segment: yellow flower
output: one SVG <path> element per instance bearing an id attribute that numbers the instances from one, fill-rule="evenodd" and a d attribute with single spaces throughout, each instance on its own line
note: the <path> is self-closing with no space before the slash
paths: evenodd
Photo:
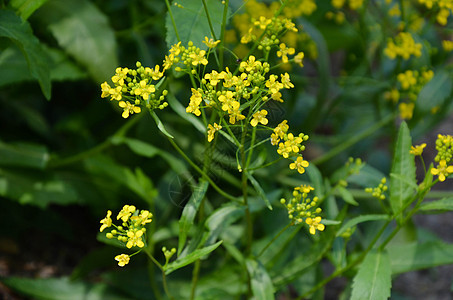
<path id="1" fill-rule="evenodd" d="M 416 75 L 419 74 L 411 70 L 407 70 L 406 72 L 398 74 L 397 77 L 397 78 L 400 83 L 403 90 L 407 90 L 408 89 L 412 86 L 416 85 L 417 81 Z"/>
<path id="2" fill-rule="evenodd" d="M 265 85 L 269 90 L 270 93 L 273 94 L 277 93 L 279 90 L 283 88 L 283 84 L 278 82 L 277 80 L 278 78 L 277 76 L 272 74 L 273 75 L 270 75 L 268 80 L 266 81 Z"/>
<path id="3" fill-rule="evenodd" d="M 316 232 L 316 230 L 321 231 L 322 231 L 325 229 L 325 225 L 320 223 L 321 221 L 321 217 L 319 216 L 317 217 L 313 218 L 315 219 L 309 217 L 309 218 L 306 219 L 306 224 L 309 225 L 309 230 L 310 234 L 314 235 Z"/>
<path id="4" fill-rule="evenodd" d="M 393 88 L 389 91 L 385 92 L 384 96 L 386 100 L 390 100 L 394 103 L 397 103 L 400 97 L 400 93 L 399 93 L 398 89 Z"/>
<path id="5" fill-rule="evenodd" d="M 265 110 L 262 110 L 253 114 L 253 118 L 250 123 L 253 127 L 256 127 L 258 123 L 260 123 L 264 125 L 268 124 L 268 120 L 266 117 L 266 115 L 269 113 Z"/>
<path id="6" fill-rule="evenodd" d="M 253 71 L 257 71 L 261 69 L 262 64 L 260 61 L 256 61 L 256 60 L 255 56 L 251 55 L 250 55 L 247 61 L 242 61 L 240 64 L 240 68 L 244 68 L 246 71 L 250 73 L 253 69 Z"/>
<path id="7" fill-rule="evenodd" d="M 100 228 L 100 232 L 101 232 L 106 228 L 110 227 L 112 224 L 112 219 L 110 217 L 112 213 L 109 209 L 107 212 L 107 216 L 99 222 L 102 224 L 103 224 Z"/>
<path id="8" fill-rule="evenodd" d="M 303 62 L 304 54 L 303 52 L 299 52 L 294 58 L 295 63 L 296 63 L 301 67 L 303 67 Z"/>
<path id="9" fill-rule="evenodd" d="M 141 112 L 141 108 L 129 103 L 130 102 L 120 101 L 119 104 L 120 107 L 123 108 L 122 118 L 128 118 L 130 114 L 136 113 L 140 113 Z"/>
<path id="10" fill-rule="evenodd" d="M 209 48 L 213 48 L 217 46 L 220 42 L 220 40 L 214 41 L 213 38 L 207 39 L 209 38 L 205 36 L 205 40 L 203 41 L 201 41 L 209 47 Z"/>
<path id="11" fill-rule="evenodd" d="M 214 139 L 214 135 L 216 131 L 219 131 L 222 127 L 222 126 L 217 124 L 218 123 L 214 123 L 214 126 L 210 125 L 212 124 L 208 124 L 208 142 L 210 142 Z"/>
<path id="12" fill-rule="evenodd" d="M 111 88 L 109 84 L 106 82 L 105 82 L 101 84 L 101 89 L 102 91 L 101 98 L 105 98 L 109 96 L 110 96 L 110 92 Z"/>
<path id="13" fill-rule="evenodd" d="M 290 78 L 288 73 L 284 73 L 286 74 L 281 74 L 281 83 L 283 86 L 283 87 L 287 89 L 292 88 L 295 86 L 291 83 Z"/>
<path id="14" fill-rule="evenodd" d="M 186 108 L 186 112 L 195 114 L 196 116 L 200 116 L 201 114 L 201 110 L 200 112 L 199 105 L 201 104 L 202 100 L 202 95 L 200 91 L 193 88 L 191 89 L 192 93 L 192 97 L 191 95 L 190 100 L 188 107 Z"/>
<path id="15" fill-rule="evenodd" d="M 121 267 L 122 267 L 129 263 L 130 259 L 130 256 L 126 254 L 120 254 L 122 255 L 117 255 L 114 259 L 118 261 L 118 265 Z"/>
<path id="16" fill-rule="evenodd" d="M 438 177 L 439 181 L 443 182 L 449 174 L 453 173 L 453 166 L 447 166 L 446 160 L 441 160 L 437 168 L 432 168 L 431 170 L 431 174 L 439 176 Z"/>
<path id="17" fill-rule="evenodd" d="M 290 164 L 290 169 L 297 169 L 297 171 L 301 174 L 303 174 L 305 172 L 305 168 L 309 166 L 309 162 L 305 160 L 304 160 L 302 156 L 298 156 L 300 157 L 297 157 L 296 161 Z"/>
<path id="18" fill-rule="evenodd" d="M 143 226 L 147 224 L 148 223 L 152 222 L 152 213 L 151 213 L 147 210 L 142 210 L 140 213 L 140 215 L 131 216 L 131 220 L 135 225 L 133 226 Z"/>
<path id="19" fill-rule="evenodd" d="M 443 40 L 442 42 L 442 46 L 444 50 L 449 52 L 453 51 L 453 41 L 447 40 Z"/>
<path id="20" fill-rule="evenodd" d="M 400 103 L 399 106 L 400 115 L 401 119 L 411 119 L 413 115 L 414 105 L 414 103 Z"/>
<path id="21" fill-rule="evenodd" d="M 127 222 L 127 221 L 132 213 L 134 213 L 136 209 L 136 207 L 132 205 L 125 205 L 119 213 L 117 217 L 117 221 L 118 220 L 121 218 L 123 222 Z"/>
<path id="22" fill-rule="evenodd" d="M 137 246 L 141 248 L 145 247 L 144 246 L 144 242 L 142 241 L 143 231 L 141 230 L 137 230 L 136 232 L 130 231 L 127 232 L 128 240 L 127 244 L 126 245 L 127 248 L 132 248 L 133 246 Z"/>
<path id="23" fill-rule="evenodd" d="M 416 147 L 412 146 L 411 147 L 410 153 L 417 156 L 417 155 L 421 156 L 423 152 L 423 150 L 426 146 L 426 143 L 423 143 L 423 144 L 415 146 Z"/>
<path id="24" fill-rule="evenodd" d="M 188 56 L 192 59 L 192 65 L 196 66 L 199 64 L 207 65 L 208 63 L 208 61 L 204 56 L 206 52 L 205 50 L 201 50 L 197 53 L 192 53 Z"/>
<path id="25" fill-rule="evenodd" d="M 123 68 L 119 67 L 116 69 L 116 73 L 112 78 L 112 82 L 119 85 L 119 86 L 123 86 L 124 84 L 124 79 L 126 78 L 129 71 L 129 69 L 127 68 Z"/>
<path id="26" fill-rule="evenodd" d="M 204 78 L 209 80 L 209 82 L 212 86 L 216 86 L 221 78 L 222 80 L 224 76 L 224 72 L 218 73 L 218 72 L 214 70 L 210 73 L 205 74 Z"/>
<path id="27" fill-rule="evenodd" d="M 282 57 L 282 61 L 283 63 L 287 63 L 288 61 L 288 56 L 286 55 L 292 55 L 295 53 L 295 49 L 290 47 L 291 48 L 287 48 L 286 44 L 282 43 L 279 46 L 280 50 L 278 51 L 277 52 L 277 57 Z"/>

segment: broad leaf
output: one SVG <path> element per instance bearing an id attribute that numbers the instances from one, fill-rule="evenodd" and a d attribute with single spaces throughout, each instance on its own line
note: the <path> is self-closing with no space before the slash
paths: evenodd
<path id="1" fill-rule="evenodd" d="M 27 61 L 29 70 L 31 74 L 31 76 L 39 82 L 41 89 L 45 97 L 49 100 L 51 96 L 51 86 L 50 77 L 49 58 L 47 54 L 43 49 L 38 39 L 33 35 L 32 30 L 28 22 L 24 21 L 11 11 L 5 10 L 0 10 L 0 37 L 5 37 L 9 38 L 19 47 Z"/>
<path id="2" fill-rule="evenodd" d="M 176 260 L 170 263 L 164 267 L 164 271 L 167 275 L 178 269 L 183 267 L 207 255 L 216 249 L 223 242 L 221 241 L 209 246 L 196 250 L 180 259 L 179 258 Z"/>
<path id="3" fill-rule="evenodd" d="M 337 189 L 342 199 L 347 203 L 352 205 L 356 206 L 360 205 L 354 200 L 352 193 L 351 195 L 351 192 L 346 189 L 342 187 L 337 187 Z"/>
<path id="4" fill-rule="evenodd" d="M 71 281 L 67 278 L 55 278 L 37 279 L 27 278 L 11 277 L 9 278 L 2 279 L 2 282 L 11 288 L 31 297 L 34 299 L 57 300 L 77 300 L 81 299 L 90 300 L 97 300 L 108 299 L 117 300 L 124 299 L 124 296 L 114 294 L 111 287 L 101 283 L 93 284 L 77 281 Z"/>
<path id="5" fill-rule="evenodd" d="M 179 256 L 185 244 L 188 233 L 192 227 L 196 214 L 205 195 L 209 185 L 207 181 L 202 180 L 199 184 L 195 189 L 189 201 L 185 206 L 181 217 L 179 221 L 179 233 L 178 252 L 178 256 Z"/>
<path id="6" fill-rule="evenodd" d="M 420 243 L 414 243 L 402 245 L 389 246 L 386 248 L 390 256 L 392 274 L 397 274 L 420 269 L 429 268 L 441 265 L 449 264 L 453 264 L 453 244 L 448 244 L 441 241 L 430 241 L 432 242 Z"/>
<path id="7" fill-rule="evenodd" d="M 274 300 L 274 288 L 271 279 L 264 266 L 258 261 L 250 259 L 246 259 L 246 265 L 251 281 L 251 286 L 253 294 L 256 299 L 265 300 L 269 299 L 270 300 Z"/>
<path id="8" fill-rule="evenodd" d="M 16 8 L 21 18 L 25 20 L 31 15 L 46 2 L 49 0 L 12 0 L 11 3 L 12 7 Z"/>
<path id="9" fill-rule="evenodd" d="M 389 255 L 385 252 L 370 251 L 360 265 L 358 272 L 354 278 L 351 300 L 364 300 L 387 299 L 390 297 L 391 283 L 391 272 Z"/>
<path id="10" fill-rule="evenodd" d="M 194 45 L 200 48 L 206 48 L 206 45 L 202 43 L 205 37 L 213 38 L 210 28 L 203 2 L 199 0 L 186 0 L 181 3 L 181 6 L 171 6 L 171 10 L 180 40 L 184 46 L 191 40 L 194 44 Z M 220 35 L 221 25 L 223 18 L 224 5 L 221 1 L 213 0 L 206 0 L 206 4 L 208 9 L 210 20 L 217 39 L 219 39 Z M 169 48 L 178 42 L 178 40 L 172 20 L 169 13 L 167 13 L 166 20 L 166 24 L 167 32 L 166 41 Z"/>
<path id="11" fill-rule="evenodd" d="M 356 217 L 348 221 L 340 228 L 336 234 L 337 238 L 339 236 L 350 228 L 360 223 L 368 221 L 384 220 L 388 220 L 390 217 L 387 215 L 378 214 L 375 214 L 371 215 L 364 215 Z"/>
<path id="12" fill-rule="evenodd" d="M 443 198 L 439 200 L 421 203 L 420 210 L 425 211 L 452 211 L 453 209 L 453 197 L 446 197 L 448 198 Z"/>
<path id="13" fill-rule="evenodd" d="M 402 209 L 409 199 L 414 193 L 414 186 L 416 186 L 415 165 L 414 156 L 409 152 L 411 148 L 412 144 L 409 128 L 405 122 L 403 122 L 400 127 L 396 144 L 394 154 L 391 172 L 394 176 L 390 176 L 390 201 L 392 209 L 394 213 L 400 213 Z"/>
<path id="14" fill-rule="evenodd" d="M 66 50 L 78 62 L 85 67 L 93 78 L 99 83 L 104 81 L 111 77 L 115 69 L 118 65 L 116 53 L 116 41 L 114 33 L 108 22 L 107 18 L 92 2 L 84 0 L 71 0 L 61 1 L 51 0 L 42 7 L 43 14 L 49 13 L 51 22 L 49 28 L 60 46 Z"/>

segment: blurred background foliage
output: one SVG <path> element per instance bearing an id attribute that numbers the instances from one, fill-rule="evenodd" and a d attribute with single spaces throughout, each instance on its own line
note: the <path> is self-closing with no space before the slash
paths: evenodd
<path id="1" fill-rule="evenodd" d="M 47 274 L 40 274 L 37 268 L 27 271 L 18 263 L 3 270 L 3 276 L 45 277 L 39 279 L 3 278 L 7 285 L 33 297 L 51 300 L 58 291 L 60 299 L 122 299 L 126 298 L 145 299 L 150 293 L 147 276 L 154 276 L 153 271 L 142 267 L 145 258 L 137 258 L 130 268 L 119 271 L 112 259 L 114 250 L 95 241 L 100 221 L 107 209 L 116 210 L 127 203 L 150 207 L 156 216 L 153 222 L 155 243 L 176 244 L 178 218 L 190 195 L 194 179 L 188 171 L 189 166 L 178 157 L 148 115 L 136 115 L 126 120 L 122 119 L 118 107 L 100 99 L 100 83 L 111 77 L 118 66 L 134 66 L 137 60 L 146 66 L 159 65 L 173 40 L 167 33 L 165 2 L 160 0 L 10 0 L 2 0 L 0 14 L 0 246 L 7 260 L 35 260 L 58 265 Z M 292 70 L 291 77 L 297 88 L 286 95 L 286 105 L 274 109 L 275 119 L 287 117 L 294 132 L 303 132 L 311 137 L 306 156 L 320 169 L 309 179 L 323 191 L 321 175 L 329 177 L 351 157 L 360 157 L 368 163 L 362 176 L 351 179 L 360 187 L 375 185 L 390 170 L 392 145 L 397 130 L 392 118 L 382 120 L 397 109 L 383 101 L 383 94 L 391 88 L 395 61 L 383 57 L 382 47 L 397 30 L 397 21 L 385 15 L 381 6 L 372 1 L 367 10 L 352 13 L 342 25 L 326 21 L 325 14 L 331 9 L 329 1 L 318 1 L 318 8 L 313 14 L 297 19 L 316 46 L 316 55 L 307 56 L 303 70 Z M 425 23 L 415 40 L 424 42 L 422 58 L 410 64 L 435 68 L 435 77 L 420 91 L 414 116 L 409 122 L 413 140 L 417 141 L 452 113 L 451 69 L 447 55 L 441 49 L 439 34 L 434 24 Z M 203 146 L 202 136 L 170 108 L 158 113 L 187 153 L 199 153 Z M 275 203 L 282 194 L 281 186 L 299 185 L 299 177 L 288 174 L 288 170 L 278 166 L 256 173 L 270 200 Z M 199 285 L 202 296 L 204 287 L 223 290 L 226 284 L 232 293 L 240 288 L 230 270 L 225 268 L 209 277 L 204 277 Z M 271 212 L 263 210 L 258 236 L 266 237 L 288 222 L 283 209 Z M 220 182 L 235 184 L 235 162 L 224 157 L 228 149 L 220 153 L 213 175 Z M 191 271 L 184 269 L 172 277 L 171 285 L 182 292 L 191 290 L 184 279 Z M 355 145 L 321 161 L 315 159 L 355 137 Z M 314 268 L 297 281 L 300 291 L 320 276 Z M 306 245 L 303 240 L 288 245 L 288 257 Z M 232 13 L 240 8 L 243 2 L 237 0 L 230 3 Z M 365 202 L 361 210 L 373 211 L 373 205 Z M 201 38 L 210 34 L 201 28 L 198 33 Z M 265 207 L 257 199 L 255 212 Z M 232 226 L 231 235 L 241 234 Z M 365 131 L 379 124 L 379 130 Z M 236 57 L 228 56 L 228 62 L 234 62 Z M 184 107 L 189 101 L 181 97 Z M 430 114 L 435 107 L 438 113 Z"/>

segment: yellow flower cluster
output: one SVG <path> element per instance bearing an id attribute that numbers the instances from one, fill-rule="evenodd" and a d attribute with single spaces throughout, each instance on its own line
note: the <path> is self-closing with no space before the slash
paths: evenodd
<path id="1" fill-rule="evenodd" d="M 362 7 L 364 1 L 362 0 L 348 0 L 348 5 L 351 10 L 356 10 Z M 343 8 L 345 6 L 346 2 L 346 0 L 332 0 L 331 3 L 334 8 L 339 9 Z"/>
<path id="2" fill-rule="evenodd" d="M 293 191 L 291 200 L 289 201 L 283 198 L 279 202 L 284 205 L 288 212 L 288 218 L 292 221 L 292 225 L 303 223 L 305 217 L 305 223 L 309 226 L 309 230 L 310 234 L 314 235 L 317 230 L 322 231 L 325 229 L 325 225 L 321 223 L 322 219 L 319 215 L 322 211 L 322 209 L 318 207 L 318 197 L 309 198 L 308 195 L 314 188 L 310 186 L 306 185 L 300 185 L 302 186 L 295 187 Z"/>
<path id="3" fill-rule="evenodd" d="M 453 136 L 449 135 L 443 135 L 439 134 L 436 143 L 436 149 L 438 152 L 434 160 L 438 163 L 437 168 L 431 168 L 431 174 L 438 176 L 439 181 L 443 182 L 449 174 L 453 173 L 453 165 L 449 165 L 452 161 L 453 153 Z"/>
<path id="4" fill-rule="evenodd" d="M 388 186 L 386 184 L 386 179 L 385 177 L 381 179 L 380 183 L 377 187 L 373 188 L 367 188 L 366 187 L 365 192 L 372 194 L 371 195 L 379 200 L 384 200 L 386 199 L 386 195 L 384 193 L 388 190 Z"/>
<path id="5" fill-rule="evenodd" d="M 415 42 L 411 34 L 407 32 L 401 32 L 393 39 L 389 38 L 387 46 L 384 50 L 384 54 L 391 59 L 396 59 L 394 58 L 400 57 L 405 60 L 409 59 L 412 54 L 416 57 L 420 57 L 422 53 L 422 44 Z"/>
<path id="6" fill-rule="evenodd" d="M 436 19 L 439 24 L 444 26 L 447 24 L 448 18 L 451 14 L 453 9 L 453 1 L 451 0 L 418 0 L 419 3 L 425 5 L 426 8 L 430 10 L 434 10 L 437 12 Z"/>
<path id="7" fill-rule="evenodd" d="M 192 41 L 189 41 L 187 47 L 184 46 L 179 42 L 171 47 L 169 51 L 169 55 L 165 56 L 164 63 L 163 62 L 164 69 L 170 69 L 174 65 L 181 63 L 185 66 L 183 68 L 179 65 L 174 69 L 177 71 L 183 71 L 190 72 L 195 68 L 201 65 L 207 65 L 208 63 L 207 54 L 205 50 L 202 50 L 194 45 Z M 208 47 L 209 49 L 214 48 L 218 45 L 220 41 L 215 41 L 212 39 L 208 39 L 206 36 L 204 42 Z"/>
<path id="8" fill-rule="evenodd" d="M 410 153 L 416 156 L 421 156 L 425 147 L 426 147 L 426 143 L 421 144 L 416 146 L 411 146 L 411 148 Z"/>
<path id="9" fill-rule="evenodd" d="M 115 100 L 119 101 L 118 104 L 123 110 L 122 117 L 127 118 L 132 114 L 141 112 L 141 105 L 149 109 L 164 109 L 168 104 L 163 100 L 168 91 L 163 90 L 161 95 L 157 98 L 156 91 L 156 85 L 151 82 L 160 80 L 163 76 L 164 70 L 160 71 L 160 66 L 156 64 L 155 68 L 143 67 L 139 61 L 136 64 L 137 69 L 131 69 L 118 67 L 115 74 L 111 79 L 114 85 L 112 88 L 107 82 L 101 83 L 101 88 L 102 92 L 101 97 L 104 98 L 110 97 L 110 100 Z"/>
<path id="10" fill-rule="evenodd" d="M 104 231 L 107 228 L 114 226 L 115 228 L 105 235 L 110 239 L 115 238 L 119 241 L 124 243 L 127 248 L 137 247 L 142 249 L 145 245 L 146 239 L 145 241 L 146 224 L 152 222 L 152 214 L 147 210 L 138 211 L 134 205 L 125 205 L 117 216 L 117 220 L 122 220 L 122 226 L 117 226 L 113 223 L 111 217 L 112 213 L 109 209 L 105 218 L 100 221 L 102 225 L 100 228 L 100 232 Z M 122 254 L 115 257 L 119 266 L 123 266 L 129 263 L 130 256 L 126 254 Z"/>
<path id="11" fill-rule="evenodd" d="M 301 144 L 309 139 L 308 135 L 301 133 L 297 136 L 295 136 L 291 133 L 288 133 L 289 127 L 287 124 L 287 120 L 284 120 L 274 129 L 271 135 L 271 141 L 272 145 L 278 145 L 277 153 L 281 155 L 285 158 L 290 158 L 294 161 L 289 165 L 290 169 L 296 169 L 301 174 L 305 173 L 305 168 L 309 166 L 308 161 L 304 160 L 302 155 L 299 153 L 304 150 L 305 150 L 305 146 Z"/>

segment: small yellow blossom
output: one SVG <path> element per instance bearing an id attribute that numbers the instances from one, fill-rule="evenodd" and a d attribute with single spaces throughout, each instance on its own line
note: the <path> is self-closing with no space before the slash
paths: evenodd
<path id="1" fill-rule="evenodd" d="M 129 71 L 129 69 L 127 68 L 123 68 L 119 67 L 116 69 L 116 73 L 112 78 L 112 82 L 119 85 L 119 86 L 123 86 L 124 85 L 124 81 L 126 78 Z"/>
<path id="2" fill-rule="evenodd" d="M 288 61 L 288 56 L 286 55 L 292 55 L 295 53 L 295 49 L 290 47 L 288 48 L 285 43 L 281 43 L 279 47 L 280 49 L 281 50 L 277 51 L 277 55 L 278 57 L 282 57 L 282 61 L 283 63 L 287 63 Z"/>
<path id="3" fill-rule="evenodd" d="M 224 72 L 218 73 L 218 72 L 214 70 L 210 73 L 205 74 L 204 78 L 209 80 L 209 82 L 212 86 L 216 86 L 218 84 L 219 80 L 223 79 L 224 75 Z"/>
<path id="4" fill-rule="evenodd" d="M 398 74 L 397 77 L 397 78 L 400 83 L 403 90 L 407 90 L 408 89 L 412 86 L 416 85 L 417 81 L 416 75 L 417 77 L 418 73 L 411 70 L 408 70 L 403 73 Z"/>
<path id="5" fill-rule="evenodd" d="M 416 156 L 421 156 L 423 152 L 423 150 L 426 146 L 426 143 L 423 143 L 423 144 L 415 146 L 411 146 L 411 148 L 410 153 Z"/>
<path id="6" fill-rule="evenodd" d="M 288 89 L 290 88 L 294 88 L 294 85 L 291 83 L 290 78 L 288 73 L 284 73 L 286 74 L 281 74 L 281 84 L 282 84 L 284 88 Z"/>
<path id="7" fill-rule="evenodd" d="M 117 217 L 117 220 L 121 219 L 123 222 L 127 222 L 127 221 L 131 215 L 131 214 L 135 212 L 136 208 L 135 206 L 131 205 L 124 205 L 122 209 L 119 213 Z"/>
<path id="8" fill-rule="evenodd" d="M 321 231 L 322 231 L 325 229 L 325 225 L 320 223 L 321 222 L 321 218 L 322 217 L 318 216 L 314 218 L 307 218 L 305 222 L 306 222 L 307 225 L 309 225 L 309 230 L 310 234 L 314 235 L 316 232 L 316 230 Z"/>
<path id="9" fill-rule="evenodd" d="M 294 58 L 295 63 L 296 63 L 301 67 L 303 67 L 303 62 L 304 54 L 303 52 L 299 52 Z"/>
<path id="10" fill-rule="evenodd" d="M 303 174 L 305 172 L 305 168 L 309 166 L 309 162 L 305 160 L 304 160 L 302 156 L 298 156 L 295 162 L 294 162 L 289 165 L 290 169 L 297 169 L 297 171 L 301 174 Z"/>
<path id="11" fill-rule="evenodd" d="M 122 115 L 123 118 L 128 118 L 130 114 L 136 113 L 140 113 L 141 112 L 141 108 L 129 103 L 130 102 L 120 101 L 119 104 L 120 107 L 124 109 Z"/>
<path id="12" fill-rule="evenodd" d="M 109 209 L 107 212 L 107 216 L 99 222 L 102 224 L 103 224 L 100 228 L 100 232 L 101 232 L 106 228 L 110 227 L 112 224 L 112 219 L 109 217 L 113 214 L 112 213 Z"/>
<path id="13" fill-rule="evenodd" d="M 114 258 L 118 261 L 118 266 L 122 267 L 129 263 L 130 259 L 130 256 L 126 254 L 120 254 L 122 255 L 118 255 Z"/>
<path id="14" fill-rule="evenodd" d="M 193 88 L 191 89 L 192 93 L 192 97 L 191 95 L 190 100 L 188 107 L 186 108 L 186 112 L 195 114 L 196 116 L 200 116 L 201 114 L 199 107 L 202 101 L 202 95 L 200 91 Z"/>
<path id="15" fill-rule="evenodd" d="M 253 114 L 253 118 L 250 123 L 253 127 L 255 127 L 260 123 L 264 125 L 266 125 L 268 124 L 268 120 L 266 117 L 266 115 L 269 113 L 265 110 L 262 110 Z"/>
<path id="16" fill-rule="evenodd" d="M 414 105 L 415 107 L 414 103 L 400 103 L 399 106 L 399 110 L 401 119 L 411 119 L 413 115 Z"/>
<path id="17" fill-rule="evenodd" d="M 189 54 L 189 56 L 192 60 L 192 64 L 193 66 L 197 66 L 199 64 L 207 65 L 208 64 L 208 60 L 205 57 L 206 50 L 201 50 L 197 53 L 193 53 Z"/>
<path id="18" fill-rule="evenodd" d="M 215 122 L 213 127 L 211 124 L 208 124 L 208 142 L 211 142 L 214 138 L 215 132 L 221 130 L 222 128 L 222 126 L 217 124 Z"/>
<path id="19" fill-rule="evenodd" d="M 412 54 L 416 57 L 420 57 L 422 53 L 422 44 L 415 42 L 411 34 L 407 32 L 401 32 L 393 39 L 389 38 L 387 46 L 384 50 L 384 54 L 391 59 L 395 59 L 397 56 L 401 56 L 404 60 L 408 60 Z"/>
<path id="20" fill-rule="evenodd" d="M 143 233 L 145 233 L 141 230 L 137 230 L 136 232 L 132 231 L 128 231 L 127 233 L 128 241 L 126 245 L 127 248 L 132 248 L 133 246 L 137 246 L 141 248 L 145 247 L 144 246 L 144 243 L 142 239 Z"/>
<path id="21" fill-rule="evenodd" d="M 400 98 L 400 94 L 398 90 L 399 89 L 393 88 L 389 91 L 385 92 L 384 96 L 386 100 L 389 100 L 396 104 Z"/>
<path id="22" fill-rule="evenodd" d="M 453 41 L 447 40 L 442 40 L 442 46 L 445 51 L 449 52 L 453 51 Z"/>
<path id="23" fill-rule="evenodd" d="M 210 48 L 214 48 L 215 47 L 221 42 L 220 40 L 214 41 L 214 39 L 212 38 L 208 39 L 208 37 L 205 37 L 204 41 L 201 41 L 205 44 Z"/>
<path id="24" fill-rule="evenodd" d="M 439 163 L 437 168 L 432 168 L 431 170 L 431 174 L 439 176 L 438 177 L 439 181 L 443 182 L 449 174 L 453 173 L 453 166 L 447 166 L 446 160 L 441 160 Z"/>

